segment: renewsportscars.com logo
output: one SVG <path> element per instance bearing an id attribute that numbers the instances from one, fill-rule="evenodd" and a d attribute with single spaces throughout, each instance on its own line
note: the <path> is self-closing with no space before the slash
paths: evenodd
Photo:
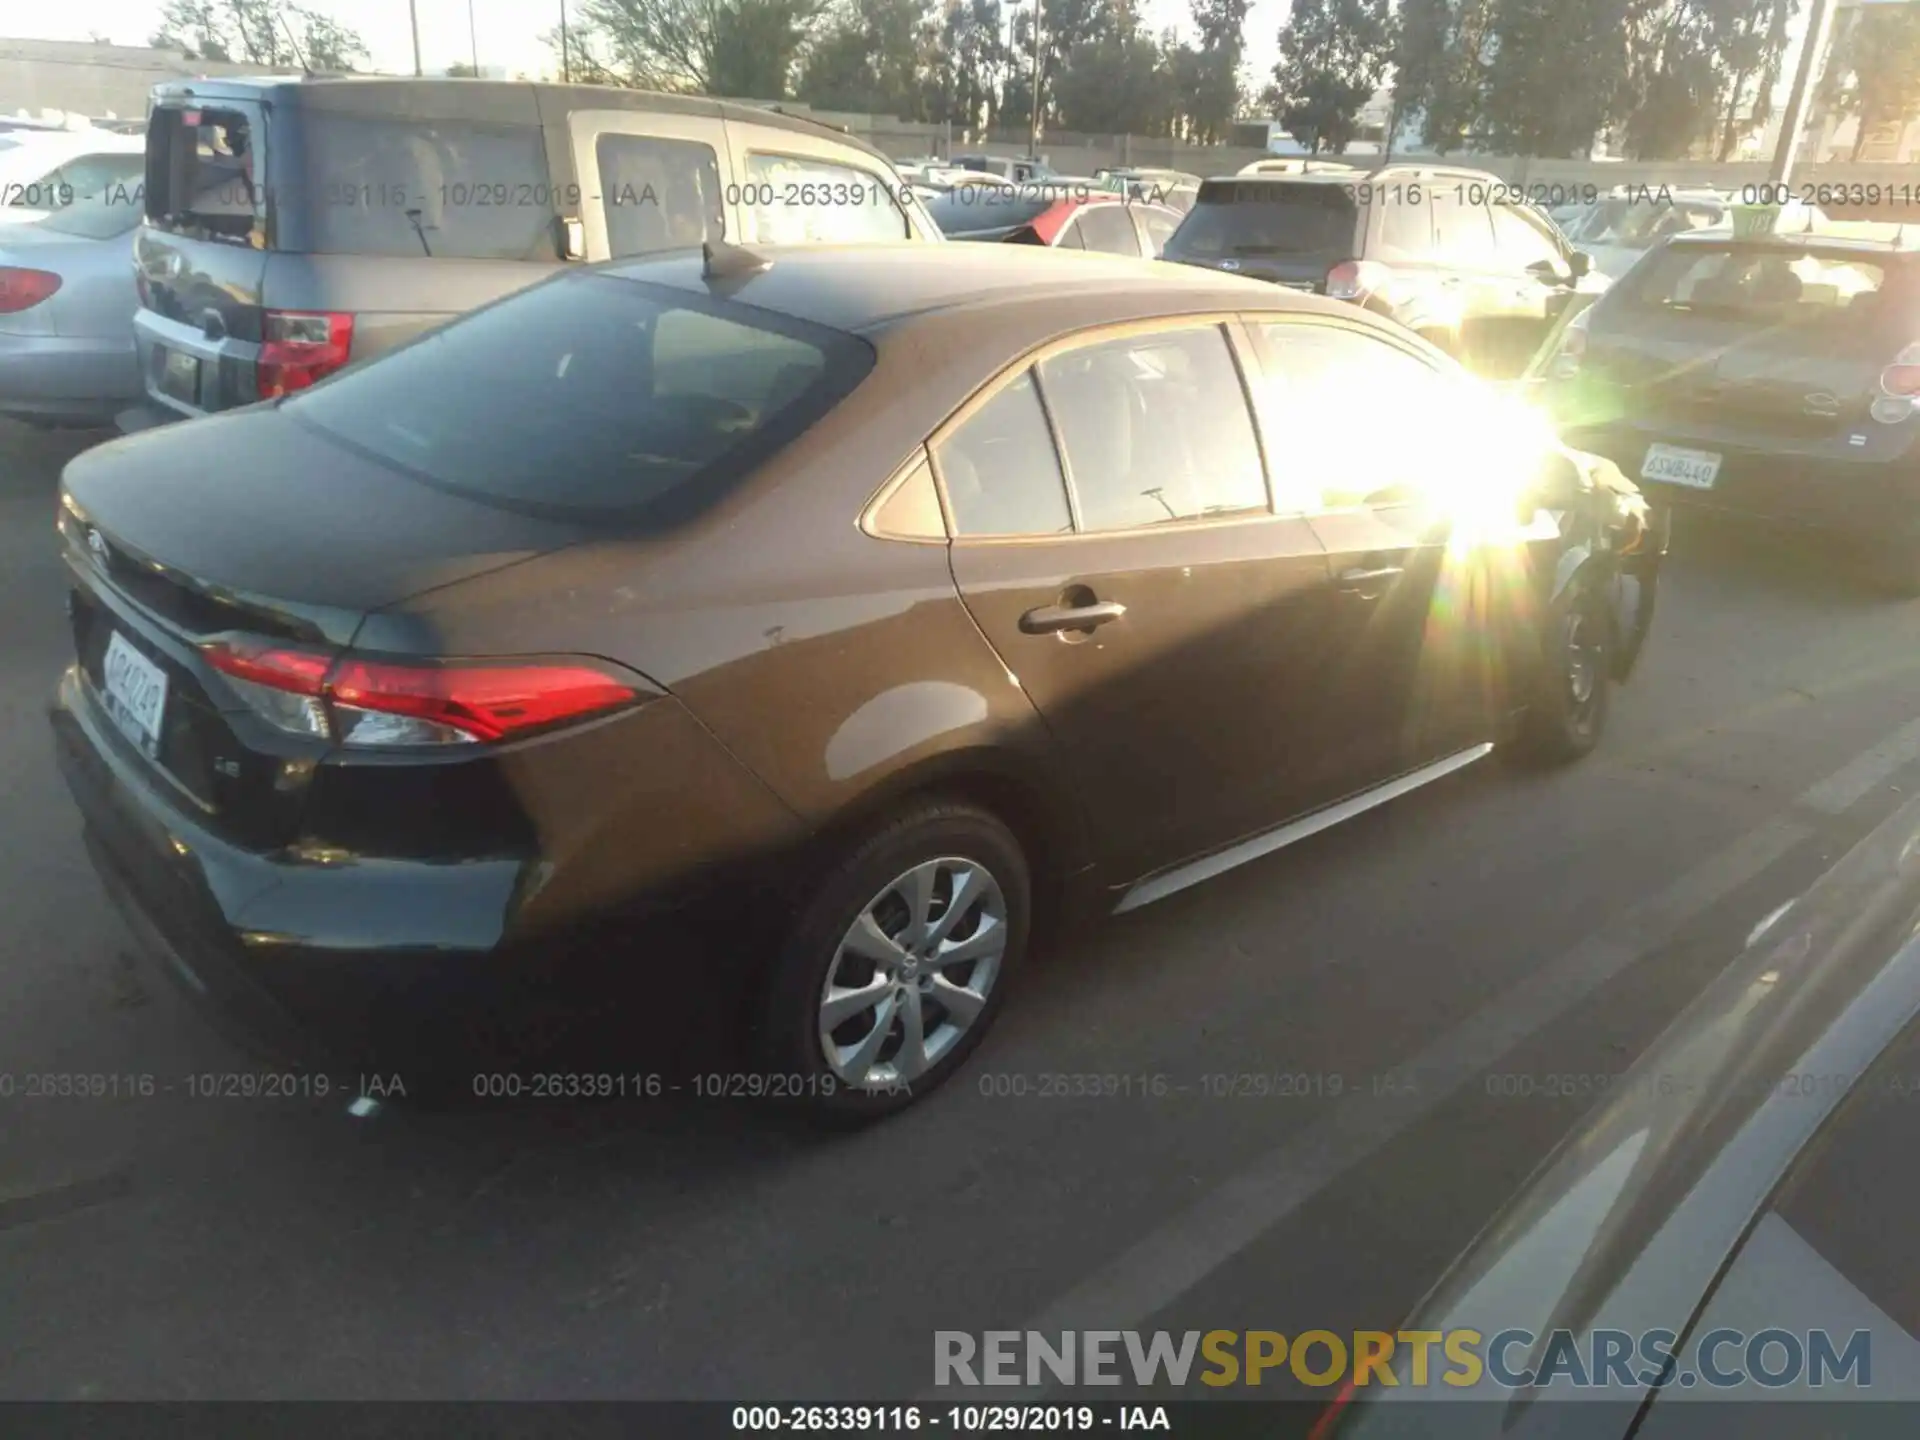
<path id="1" fill-rule="evenodd" d="M 1672 1331 L 1552 1331 L 1542 1338 L 1527 1330 L 1357 1331 L 1346 1335 L 1317 1329 L 1290 1336 L 1278 1331 L 986 1331 L 935 1331 L 935 1387 L 1024 1386 L 1258 1386 L 1288 1378 L 1308 1386 L 1446 1387 L 1437 1393 L 1485 1387 L 1578 1390 L 1760 1386 L 1764 1388 L 1850 1386 L 1863 1391 L 1871 1386 L 1871 1333 L 1857 1329 L 1839 1340 L 1826 1331 L 1771 1328 L 1750 1333 L 1726 1328 L 1706 1332 L 1680 1353 L 1678 1336 Z"/>

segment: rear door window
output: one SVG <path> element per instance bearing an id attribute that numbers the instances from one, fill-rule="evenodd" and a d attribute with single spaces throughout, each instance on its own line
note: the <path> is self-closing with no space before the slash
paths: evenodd
<path id="1" fill-rule="evenodd" d="M 694 246 L 724 237 L 724 210 L 719 160 L 711 146 L 695 141 L 609 132 L 600 135 L 595 145 L 610 256 L 616 258 Z"/>
<path id="2" fill-rule="evenodd" d="M 1425 187 L 1407 186 L 1405 194 L 1392 196 L 1382 201 L 1382 224 L 1378 257 L 1384 260 L 1431 262 L 1434 257 L 1434 242 L 1431 198 Z M 1419 195 L 1418 201 L 1412 198 L 1413 193 Z"/>
<path id="3" fill-rule="evenodd" d="M 467 315 L 388 355 L 378 365 L 344 370 L 287 403 L 286 412 L 441 488 L 537 512 L 622 512 L 648 509 L 672 500 L 698 506 L 776 451 L 837 403 L 872 368 L 873 351 L 856 337 L 741 306 L 593 272 L 568 274 Z"/>
<path id="4" fill-rule="evenodd" d="M 1517 207 L 1502 204 L 1493 206 L 1492 213 L 1501 269 L 1522 273 L 1542 262 L 1558 267 L 1563 263 L 1559 248 L 1544 230 Z"/>
<path id="5" fill-rule="evenodd" d="M 1442 189 L 1433 193 L 1433 205 L 1436 251 L 1444 264 L 1467 270 L 1493 270 L 1499 266 L 1490 206 L 1471 203 L 1458 194 Z"/>
<path id="6" fill-rule="evenodd" d="M 1082 242 L 1087 249 L 1107 253 L 1138 257 L 1140 253 L 1138 237 L 1125 206 L 1118 203 L 1099 203 L 1083 207 L 1078 218 L 1078 227 Z"/>
<path id="7" fill-rule="evenodd" d="M 298 205 L 307 249 L 320 253 L 525 261 L 558 259 L 556 206 L 546 162 L 544 138 L 539 127 L 363 117 L 308 111 L 301 116 L 303 174 L 298 185 L 275 187 L 279 203 Z"/>
<path id="8" fill-rule="evenodd" d="M 1157 257 L 1162 253 L 1179 224 L 1179 216 L 1169 211 L 1152 207 L 1134 209 L 1134 217 L 1140 227 L 1148 256 Z"/>
<path id="9" fill-rule="evenodd" d="M 1039 367 L 1043 395 L 1060 433 L 1083 530 L 1121 530 L 1267 507 L 1266 481 L 1243 386 L 1223 331 L 1217 326 L 1147 334 L 1087 346 L 1045 359 Z"/>
<path id="10" fill-rule="evenodd" d="M 911 238 L 906 216 L 894 196 L 894 181 L 875 172 L 816 159 L 750 151 L 741 195 L 747 243 L 853 242 L 866 243 Z"/>
<path id="11" fill-rule="evenodd" d="M 1047 419 L 1029 370 L 1000 390 L 937 446 L 933 457 L 952 512 L 956 533 L 965 536 L 1012 536 L 1068 533 L 1073 527 L 1063 476 Z"/>

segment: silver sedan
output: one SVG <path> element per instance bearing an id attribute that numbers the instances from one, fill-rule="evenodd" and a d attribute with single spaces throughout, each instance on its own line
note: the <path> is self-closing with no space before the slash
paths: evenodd
<path id="1" fill-rule="evenodd" d="M 131 236 L 142 211 L 118 188 L 82 200 L 43 219 L 0 229 L 0 414 L 44 425 L 104 425 L 143 394 L 132 322 L 138 303 L 131 257 Z"/>

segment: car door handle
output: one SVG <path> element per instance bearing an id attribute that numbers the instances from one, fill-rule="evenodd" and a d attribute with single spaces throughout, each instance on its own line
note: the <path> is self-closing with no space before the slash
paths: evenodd
<path id="1" fill-rule="evenodd" d="M 1376 568 L 1357 568 L 1341 572 L 1337 580 L 1342 590 L 1362 590 L 1377 587 L 1380 583 L 1394 579 L 1404 573 L 1404 568 L 1396 565 Z"/>
<path id="2" fill-rule="evenodd" d="M 1126 613 L 1126 606 L 1118 602 L 1109 601 L 1078 605 L 1050 605 L 1037 608 L 1021 615 L 1019 628 L 1026 634 L 1043 634 L 1079 630 L 1089 631 L 1098 626 L 1120 618 Z"/>

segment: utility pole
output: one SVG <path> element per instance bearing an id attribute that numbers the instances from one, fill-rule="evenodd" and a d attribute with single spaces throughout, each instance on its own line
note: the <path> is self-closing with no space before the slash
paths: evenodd
<path id="1" fill-rule="evenodd" d="M 1041 0 L 1035 0 L 1033 23 L 1032 66 L 1032 99 L 1030 123 L 1029 158 L 1037 158 L 1040 139 L 1042 62 L 1041 39 Z"/>
<path id="2" fill-rule="evenodd" d="M 477 39 L 477 33 L 475 22 L 473 0 L 468 1 L 471 61 L 474 77 L 479 79 L 480 71 L 478 62 Z"/>
<path id="3" fill-rule="evenodd" d="M 566 0 L 560 0 L 560 33 L 562 56 L 562 83 L 570 83 L 570 50 L 567 21 Z"/>
<path id="4" fill-rule="evenodd" d="M 1829 40 L 1832 18 L 1831 0 L 1813 0 L 1813 8 L 1769 173 L 1770 186 L 1777 187 L 1787 184 L 1790 180 L 1813 83 L 1817 78 Z"/>
<path id="5" fill-rule="evenodd" d="M 417 12 L 417 0 L 409 0 L 409 8 L 412 38 L 414 73 L 416 77 L 423 76 Z"/>

